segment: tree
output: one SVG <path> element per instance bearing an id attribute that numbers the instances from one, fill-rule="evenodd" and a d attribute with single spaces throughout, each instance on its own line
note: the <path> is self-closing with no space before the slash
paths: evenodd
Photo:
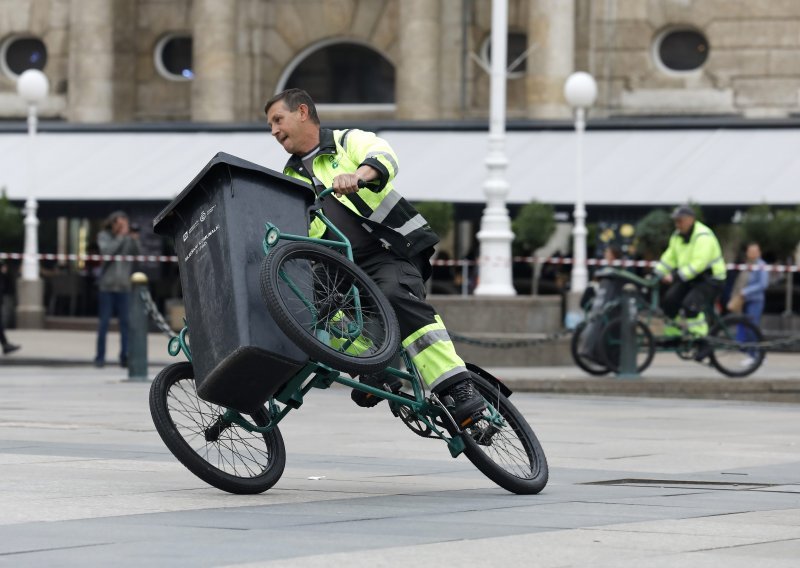
<path id="1" fill-rule="evenodd" d="M 10 202 L 7 197 L 5 187 L 0 190 L 0 251 L 4 252 L 21 250 L 22 246 L 22 239 L 24 228 L 21 210 Z"/>
<path id="2" fill-rule="evenodd" d="M 763 251 L 774 256 L 776 260 L 782 261 L 793 255 L 800 239 L 800 207 L 793 209 L 780 209 L 774 212 L 767 204 L 761 204 L 747 210 L 742 219 L 741 225 L 746 240 L 758 242 Z"/>
<path id="3" fill-rule="evenodd" d="M 651 211 L 637 223 L 635 230 L 636 240 L 635 250 L 645 259 L 651 260 L 658 258 L 667 247 L 670 237 L 674 230 L 673 222 L 668 212 L 662 209 L 656 209 Z"/>
<path id="4" fill-rule="evenodd" d="M 512 229 L 515 235 L 514 245 L 519 253 L 526 255 L 531 254 L 546 244 L 556 230 L 555 213 L 554 208 L 550 205 L 534 201 L 522 207 L 512 223 Z"/>
<path id="5" fill-rule="evenodd" d="M 415 204 L 415 208 L 428 222 L 433 230 L 441 238 L 445 238 L 450 231 L 453 221 L 453 204 L 444 202 L 422 202 Z"/>

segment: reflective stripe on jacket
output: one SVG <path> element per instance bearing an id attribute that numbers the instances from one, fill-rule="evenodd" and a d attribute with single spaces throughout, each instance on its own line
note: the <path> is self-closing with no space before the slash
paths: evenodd
<path id="1" fill-rule="evenodd" d="M 726 279 L 726 268 L 719 242 L 709 227 L 695 220 L 689 240 L 685 239 L 678 231 L 674 232 L 670 238 L 668 247 L 661 257 L 654 270 L 657 275 L 662 276 L 676 269 L 679 279 L 689 282 L 710 269 L 713 279 L 722 280 Z"/>
<path id="2" fill-rule="evenodd" d="M 320 148 L 313 162 L 313 174 L 326 188 L 331 186 L 335 177 L 343 173 L 353 173 L 362 165 L 369 165 L 379 173 L 378 184 L 376 188 L 362 188 L 358 192 L 337 197 L 346 208 L 361 218 L 363 227 L 385 245 L 403 256 L 412 257 L 434 246 L 439 240 L 422 215 L 394 189 L 392 182 L 399 169 L 397 157 L 388 143 L 373 133 L 355 129 L 334 131 L 323 127 L 320 131 Z M 312 182 L 299 157 L 292 156 L 283 170 L 285 174 L 308 183 Z M 324 234 L 326 227 L 316 218 L 311 224 L 309 231 L 310 237 L 319 238 Z"/>

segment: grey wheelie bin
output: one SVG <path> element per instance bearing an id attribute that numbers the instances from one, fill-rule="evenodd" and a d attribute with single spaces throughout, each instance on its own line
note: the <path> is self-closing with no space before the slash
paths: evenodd
<path id="1" fill-rule="evenodd" d="M 275 324 L 263 303 L 260 291 L 260 268 L 264 253 L 262 247 L 265 221 L 270 221 L 287 233 L 308 234 L 308 209 L 315 197 L 310 187 L 284 175 L 225 153 L 218 153 L 191 182 L 153 221 L 155 233 L 173 238 L 179 266 L 197 393 L 205 400 L 247 413 L 255 412 L 287 381 L 308 362 L 308 358 Z"/>

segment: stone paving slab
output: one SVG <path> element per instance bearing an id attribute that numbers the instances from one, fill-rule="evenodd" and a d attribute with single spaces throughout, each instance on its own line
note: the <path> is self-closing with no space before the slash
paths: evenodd
<path id="1" fill-rule="evenodd" d="M 153 429 L 147 405 L 148 384 L 126 382 L 119 368 L 9 366 L 0 369 L 0 566 L 349 566 L 396 566 L 413 564 L 569 567 L 602 566 L 796 566 L 800 529 L 800 412 L 795 404 L 700 400 L 566 396 L 515 393 L 512 398 L 540 436 L 551 466 L 551 480 L 542 495 L 516 497 L 493 485 L 462 457 L 453 461 L 443 443 L 414 436 L 384 408 L 356 409 L 343 388 L 316 391 L 281 426 L 288 452 L 286 473 L 272 490 L 258 496 L 232 496 L 204 484 L 173 458 Z"/>

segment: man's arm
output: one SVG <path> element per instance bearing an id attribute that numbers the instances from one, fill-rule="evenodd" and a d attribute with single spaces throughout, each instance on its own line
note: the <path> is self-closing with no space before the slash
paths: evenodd
<path id="1" fill-rule="evenodd" d="M 660 258 L 653 271 L 654 275 L 668 283 L 672 280 L 671 274 L 676 267 L 677 261 L 672 238 L 670 238 L 669 245 Z"/>

